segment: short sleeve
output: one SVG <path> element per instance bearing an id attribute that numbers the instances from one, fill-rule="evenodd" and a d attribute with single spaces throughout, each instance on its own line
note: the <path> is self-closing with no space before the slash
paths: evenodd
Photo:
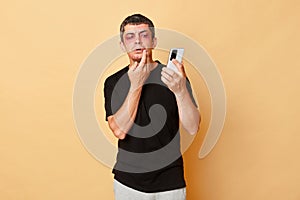
<path id="1" fill-rule="evenodd" d="M 111 103 L 112 99 L 112 96 L 113 86 L 110 80 L 111 79 L 106 79 L 104 85 L 104 94 L 105 104 L 106 118 L 105 116 L 106 122 L 109 116 L 113 115 Z"/>
<path id="2" fill-rule="evenodd" d="M 125 98 L 126 99 L 130 84 L 129 79 L 127 74 L 128 68 L 129 67 L 126 67 L 121 70 L 107 78 L 104 83 L 104 97 L 105 105 L 104 105 L 106 113 L 106 122 L 108 117 L 114 114 L 117 112 L 124 102 Z"/>
<path id="3" fill-rule="evenodd" d="M 190 81 L 189 82 L 188 78 L 186 78 L 187 82 L 186 80 L 186 86 L 187 88 L 193 103 L 197 108 L 198 106 L 194 98 L 192 89 Z"/>

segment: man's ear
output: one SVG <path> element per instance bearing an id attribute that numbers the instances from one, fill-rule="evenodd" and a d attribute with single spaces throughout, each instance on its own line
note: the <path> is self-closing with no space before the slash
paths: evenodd
<path id="1" fill-rule="evenodd" d="M 127 52 L 123 42 L 121 40 L 120 42 L 120 46 L 123 52 Z"/>
<path id="2" fill-rule="evenodd" d="M 154 37 L 152 43 L 152 48 L 154 49 L 156 47 L 157 43 L 157 39 L 158 38 Z"/>

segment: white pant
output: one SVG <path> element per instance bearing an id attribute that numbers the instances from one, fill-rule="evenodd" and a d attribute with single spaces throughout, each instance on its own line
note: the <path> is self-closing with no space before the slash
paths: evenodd
<path id="1" fill-rule="evenodd" d="M 169 191 L 153 193 L 147 193 L 138 191 L 126 186 L 114 179 L 114 190 L 115 200 L 186 200 L 186 188 L 183 188 Z"/>

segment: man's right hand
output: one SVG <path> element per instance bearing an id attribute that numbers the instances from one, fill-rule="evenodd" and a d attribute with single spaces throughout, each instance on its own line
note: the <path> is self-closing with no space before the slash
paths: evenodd
<path id="1" fill-rule="evenodd" d="M 147 54 L 146 50 L 143 50 L 142 58 L 140 62 L 134 62 L 134 64 L 133 65 L 129 67 L 128 74 L 131 85 L 130 90 L 133 91 L 134 91 L 142 87 L 145 82 L 149 76 L 150 74 L 150 67 L 147 63 L 146 60 Z"/>
<path id="2" fill-rule="evenodd" d="M 137 106 L 139 101 L 142 86 L 150 74 L 150 70 L 146 63 L 146 50 L 144 50 L 141 61 L 139 63 L 135 62 L 132 66 L 129 67 L 128 74 L 131 83 L 130 90 L 124 102 L 118 111 L 113 115 L 108 117 L 108 123 L 110 128 L 113 132 L 116 137 L 120 139 L 124 139 L 127 133 L 132 126 L 133 125 L 137 110 Z"/>

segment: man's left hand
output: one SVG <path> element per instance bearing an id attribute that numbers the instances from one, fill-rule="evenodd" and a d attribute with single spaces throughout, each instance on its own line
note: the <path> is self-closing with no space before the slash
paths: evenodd
<path id="1" fill-rule="evenodd" d="M 178 73 L 171 69 L 166 67 L 163 68 L 161 74 L 162 75 L 161 78 L 162 82 L 166 84 L 171 91 L 177 96 L 183 96 L 186 91 L 186 75 L 185 73 L 183 64 L 178 62 L 176 59 L 173 59 L 172 61 L 173 63 L 177 68 L 179 72 Z"/>

